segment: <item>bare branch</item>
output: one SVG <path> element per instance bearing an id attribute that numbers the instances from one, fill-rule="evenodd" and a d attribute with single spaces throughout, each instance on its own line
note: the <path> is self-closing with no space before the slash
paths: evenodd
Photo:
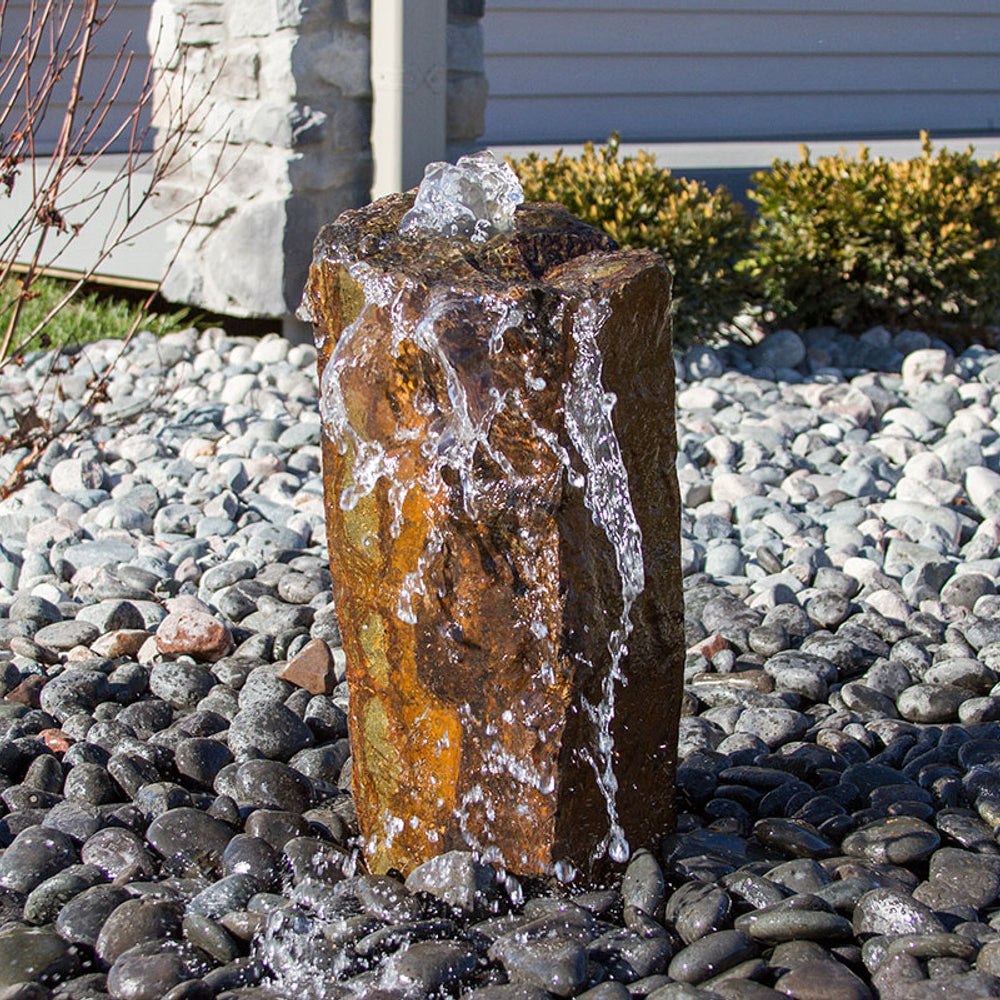
<path id="1" fill-rule="evenodd" d="M 0 136 L 0 195 L 23 169 L 31 198 L 0 242 L 0 288 L 11 279 L 15 260 L 28 260 L 14 301 L 0 309 L 0 369 L 23 354 L 43 333 L 58 313 L 67 307 L 117 248 L 171 219 L 184 218 L 184 230 L 164 271 L 165 277 L 197 223 L 205 201 L 240 160 L 222 169 L 229 138 L 224 122 L 202 141 L 219 144 L 219 154 L 201 191 L 145 223 L 141 218 L 163 182 L 186 168 L 196 154 L 190 136 L 203 131 L 211 111 L 210 88 L 193 88 L 183 68 L 173 86 L 154 93 L 151 63 L 146 66 L 137 99 L 121 114 L 120 99 L 137 63 L 126 36 L 88 104 L 83 101 L 83 81 L 94 38 L 115 6 L 113 2 L 100 11 L 98 0 L 31 0 L 28 23 L 10 56 L 0 66 L 0 87 L 8 96 L 0 112 L 0 130 L 11 120 L 14 126 Z M 91 264 L 32 329 L 15 339 L 32 286 L 42 269 L 58 262 L 80 232 L 86 231 L 94 249 Z M 70 77 L 69 98 L 58 112 L 62 117 L 52 156 L 42 159 L 37 146 L 39 129 L 50 110 L 55 111 L 57 88 Z M 125 150 L 120 164 L 107 179 L 96 181 L 90 170 L 124 140 Z M 43 417 L 37 426 L 28 420 L 32 452 L 52 438 L 51 424 Z M 94 383 L 79 421 L 105 384 L 113 365 Z M 140 326 L 153 300 L 152 295 L 137 313 L 122 351 Z M 151 127 L 147 115 L 157 122 L 158 140 L 152 151 L 144 148 Z M 113 218 L 95 233 L 96 217 L 110 204 Z M 10 1 L 0 0 L 0 17 Z"/>

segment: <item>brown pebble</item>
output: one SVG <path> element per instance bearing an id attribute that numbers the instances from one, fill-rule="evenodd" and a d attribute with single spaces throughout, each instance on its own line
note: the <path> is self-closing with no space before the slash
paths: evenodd
<path id="1" fill-rule="evenodd" d="M 231 911 L 223 915 L 219 921 L 225 929 L 241 940 L 246 941 L 252 940 L 256 936 L 264 932 L 267 924 L 267 918 L 264 914 L 246 911 Z"/>
<path id="2" fill-rule="evenodd" d="M 24 679 L 5 695 L 4 700 L 22 704 L 32 709 L 40 708 L 40 693 L 46 682 L 44 677 L 33 673 Z"/>
<path id="3" fill-rule="evenodd" d="M 101 636 L 92 643 L 90 648 L 93 653 L 113 659 L 120 657 L 135 657 L 143 644 L 153 633 L 143 629 L 118 629 L 107 633 Z"/>
<path id="4" fill-rule="evenodd" d="M 730 687 L 745 690 L 753 690 L 764 693 L 770 693 L 774 691 L 774 679 L 762 670 L 754 669 L 747 669 L 741 671 L 724 674 L 708 673 L 702 673 L 694 676 L 691 680 L 690 684 L 705 684 Z"/>
<path id="5" fill-rule="evenodd" d="M 710 659 L 720 652 L 730 648 L 730 643 L 726 638 L 718 634 L 714 634 L 707 637 L 688 649 L 687 653 L 698 653 Z"/>
<path id="6" fill-rule="evenodd" d="M 323 639 L 313 638 L 308 641 L 277 675 L 281 679 L 306 690 L 315 695 L 332 693 L 336 685 L 335 664 L 331 649 Z"/>
<path id="7" fill-rule="evenodd" d="M 61 754 L 66 752 L 75 741 L 60 729 L 51 728 L 39 731 L 37 738 L 43 742 L 54 754 Z"/>

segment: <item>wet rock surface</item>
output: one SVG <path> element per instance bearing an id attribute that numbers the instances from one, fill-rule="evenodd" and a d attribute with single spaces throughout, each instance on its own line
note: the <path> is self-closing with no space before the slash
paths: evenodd
<path id="1" fill-rule="evenodd" d="M 681 591 L 673 425 L 673 366 L 668 327 L 670 276 L 655 253 L 609 248 L 607 237 L 552 204 L 522 204 L 510 230 L 489 238 L 405 234 L 412 195 L 404 193 L 346 213 L 320 233 L 304 300 L 315 325 L 325 434 L 324 462 L 331 569 L 348 669 L 355 802 L 371 869 L 408 871 L 444 850 L 469 847 L 521 874 L 551 874 L 557 866 L 589 876 L 672 822 L 670 787 L 681 680 Z M 661 423 L 645 419 L 651 407 L 666 416 Z"/>
<path id="2" fill-rule="evenodd" d="M 760 369 L 744 351 L 698 349 L 678 361 L 678 415 L 685 601 L 685 703 L 678 746 L 678 830 L 607 889 L 503 881 L 495 870 L 458 854 L 406 884 L 356 867 L 343 659 L 326 561 L 314 350 L 274 340 L 228 340 L 219 332 L 136 338 L 114 372 L 93 433 L 62 438 L 0 511 L 0 992 L 34 1000 L 139 996 L 264 1000 L 292 996 L 373 997 L 473 996 L 479 1000 L 542 1000 L 554 996 L 773 999 L 777 997 L 986 997 L 1000 995 L 1000 727 L 995 675 L 1000 671 L 1000 532 L 995 494 L 1000 450 L 994 399 L 1000 354 L 975 347 L 957 356 L 920 334 L 873 331 L 860 341 L 825 331 L 798 333 L 807 354 L 796 370 Z M 155 637 L 166 616 L 197 609 L 230 633 L 234 649 L 213 660 L 198 646 L 164 654 Z M 234 718 L 273 705 L 300 721 L 277 751 L 229 736 Z M 11 433 L 8 405 L 29 401 L 53 359 L 44 353 L 0 374 L 0 434 Z M 70 375 L 115 355 L 119 344 L 94 344 L 57 363 Z M 65 482 L 55 465 L 77 459 L 102 473 Z M 929 382 L 955 388 L 932 403 L 915 389 Z M 739 550 L 708 566 L 706 556 L 723 545 Z M 240 394 L 220 396 L 236 376 L 246 376 Z M 53 412 L 69 414 L 72 401 L 51 397 Z M 91 627 L 42 632 L 78 618 Z M 4 478 L 20 458 L 0 455 Z M 865 368 L 875 355 L 892 371 Z"/>

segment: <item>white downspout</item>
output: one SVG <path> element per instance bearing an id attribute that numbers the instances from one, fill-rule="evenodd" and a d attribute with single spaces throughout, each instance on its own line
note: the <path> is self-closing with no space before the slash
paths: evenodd
<path id="1" fill-rule="evenodd" d="M 447 0 L 371 0 L 371 73 L 373 93 L 372 147 L 374 162 L 373 199 L 412 187 L 419 183 L 427 162 L 444 159 L 446 151 L 447 29 Z"/>

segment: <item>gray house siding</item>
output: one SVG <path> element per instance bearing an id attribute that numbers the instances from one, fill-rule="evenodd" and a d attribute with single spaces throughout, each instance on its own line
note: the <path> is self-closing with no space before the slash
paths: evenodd
<path id="1" fill-rule="evenodd" d="M 988 132 L 1000 129 L 1000 5 L 994 0 L 685 0 L 535 0 L 489 0 L 484 24 L 486 73 L 490 86 L 484 141 L 496 145 L 603 140 L 612 130 L 633 141 L 691 141 L 912 135 L 922 127 L 938 135 Z"/>
<path id="2" fill-rule="evenodd" d="M 120 49 L 136 53 L 132 65 L 109 113 L 95 134 L 93 148 L 111 139 L 140 99 L 149 57 L 147 34 L 150 10 L 150 0 L 120 0 L 109 17 L 93 34 L 93 51 L 88 58 L 82 91 L 83 103 L 76 120 L 78 127 L 82 125 L 114 67 L 115 57 Z M 52 153 L 58 137 L 70 91 L 72 69 L 56 86 L 50 106 L 36 135 L 38 153 L 45 155 Z M 0 65 L 5 64 L 27 23 L 32 5 L 26 0 L 9 0 L 0 28 Z M 129 148 L 129 135 L 123 134 L 112 142 L 108 152 L 123 152 Z M 67 44 L 78 22 L 77 11 L 84 5 L 77 3 L 71 17 L 65 39 Z M 41 73 L 45 58 L 43 46 L 31 74 L 36 81 Z M 0 93 L 0 97 L 6 105 L 13 85 L 5 85 Z M 147 134 L 143 147 L 152 149 L 152 136 Z M 10 129 L 17 117 L 17 111 L 7 121 L 6 129 Z M 141 126 L 148 126 L 148 111 L 141 119 Z M 100 10 L 104 11 L 108 5 L 102 4 Z"/>
<path id="3" fill-rule="evenodd" d="M 1000 4 L 992 0 L 626 0 L 488 0 L 484 22 L 486 71 L 490 89 L 484 141 L 496 145 L 602 139 L 614 130 L 635 141 L 676 141 L 805 138 L 829 136 L 910 135 L 923 126 L 938 135 L 1000 131 Z M 140 95 L 144 68 L 150 0 L 122 0 L 96 35 L 84 97 L 93 97 L 123 42 L 140 56 L 120 96 L 121 115 L 110 115 L 99 136 L 108 137 Z M 28 0 L 11 0 L 0 28 L 0 58 L 8 53 L 28 18 Z M 62 82 L 40 137 L 43 154 L 54 147 L 69 86 Z M 124 137 L 112 148 L 125 149 Z"/>

